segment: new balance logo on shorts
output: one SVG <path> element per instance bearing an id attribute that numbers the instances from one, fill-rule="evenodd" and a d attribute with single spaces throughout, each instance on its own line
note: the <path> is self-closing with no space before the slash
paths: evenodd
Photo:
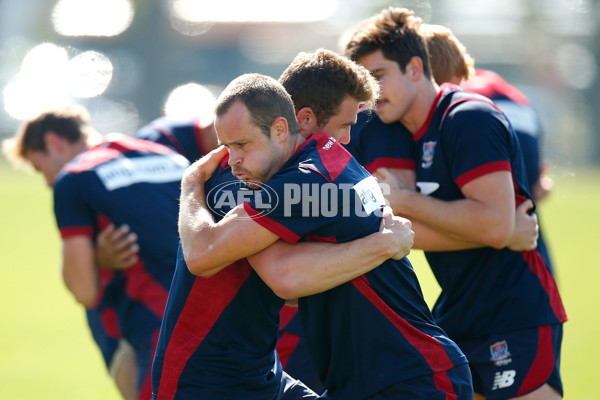
<path id="1" fill-rule="evenodd" d="M 494 383 L 492 389 L 493 390 L 502 389 L 513 385 L 516 374 L 516 370 L 508 370 L 501 372 L 496 372 L 494 379 Z"/>

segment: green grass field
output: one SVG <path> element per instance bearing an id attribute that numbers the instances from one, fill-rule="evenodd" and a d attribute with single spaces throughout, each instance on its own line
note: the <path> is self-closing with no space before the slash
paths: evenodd
<path id="1" fill-rule="evenodd" d="M 60 242 L 53 218 L 51 193 L 40 176 L 14 171 L 0 161 L 1 194 L 0 199 L 0 233 L 2 274 L 0 281 L 0 398 L 15 400 L 111 400 L 120 398 L 105 370 L 100 355 L 91 338 L 85 322 L 83 310 L 66 290 L 60 276 Z M 596 341 L 600 324 L 600 268 L 593 248 L 600 244 L 597 230 L 600 225 L 600 168 L 555 168 L 553 174 L 556 184 L 555 192 L 539 207 L 539 213 L 553 257 L 559 285 L 570 320 L 566 323 L 562 357 L 562 373 L 567 399 L 574 400 L 600 399 L 600 386 L 595 383 L 600 347 Z M 439 291 L 420 251 L 413 251 L 410 257 L 420 278 L 428 302 L 432 304 Z"/>

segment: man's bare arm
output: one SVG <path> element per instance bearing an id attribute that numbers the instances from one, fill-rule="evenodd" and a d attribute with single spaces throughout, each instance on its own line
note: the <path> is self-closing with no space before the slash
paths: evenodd
<path id="1" fill-rule="evenodd" d="M 393 217 L 390 209 L 384 216 L 380 231 L 354 241 L 345 243 L 305 243 L 290 244 L 280 240 L 259 253 L 249 257 L 249 262 L 266 284 L 281 298 L 290 299 L 306 296 L 325 291 L 351 280 L 368 272 L 390 258 L 399 259 L 408 255 L 413 243 L 414 234 L 411 229 L 410 221 L 403 218 Z"/>
<path id="2" fill-rule="evenodd" d="M 186 171 L 182 180 L 179 219 L 179 232 L 183 252 L 188 268 L 193 274 L 206 277 L 214 275 L 227 266 L 238 260 L 243 259 L 264 249 L 279 239 L 279 237 L 252 220 L 241 205 L 233 209 L 220 222 L 215 222 L 207 206 L 205 199 L 204 183 L 216 169 L 227 151 L 223 146 L 213 151 L 190 166 Z"/>
<path id="3" fill-rule="evenodd" d="M 91 308 L 95 305 L 99 286 L 99 279 L 95 263 L 94 250 L 94 246 L 90 237 L 86 236 L 74 236 L 63 240 L 63 264 L 62 271 L 63 279 L 67 287 L 73 294 L 76 300 L 87 308 Z"/>
<path id="4" fill-rule="evenodd" d="M 415 234 L 415 248 L 422 248 L 422 242 L 419 236 L 426 237 L 425 233 L 420 236 L 419 223 L 446 237 L 446 241 L 452 239 L 457 240 L 456 247 L 461 241 L 471 248 L 472 244 L 502 248 L 508 244 L 514 229 L 515 213 L 514 192 L 510 172 L 500 171 L 481 176 L 466 184 L 462 189 L 465 199 L 450 201 L 442 201 L 410 190 L 392 186 L 387 197 L 395 213 L 407 217 L 413 221 Z M 375 174 L 381 182 L 394 182 L 389 173 L 379 171 Z M 440 251 L 445 244 L 430 242 L 429 245 Z"/>

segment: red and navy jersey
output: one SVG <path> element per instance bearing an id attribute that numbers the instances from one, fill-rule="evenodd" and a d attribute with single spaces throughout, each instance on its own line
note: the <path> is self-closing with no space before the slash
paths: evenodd
<path id="1" fill-rule="evenodd" d="M 328 390 L 329 396 L 335 399 L 360 399 L 373 395 L 388 385 L 411 378 L 444 371 L 467 362 L 461 351 L 434 322 L 423 296 L 416 276 L 408 260 L 405 258 L 399 261 L 389 260 L 365 275 L 325 292 L 299 299 L 299 309 L 307 342 L 321 378 Z M 379 231 L 381 219 L 380 212 L 385 200 L 376 181 L 335 139 L 323 134 L 313 134 L 268 182 L 268 190 L 261 190 L 256 197 L 243 205 L 254 221 L 291 243 L 301 240 L 314 241 L 345 242 Z"/>
<path id="2" fill-rule="evenodd" d="M 351 139 L 349 144 L 343 145 L 370 174 L 382 167 L 415 170 L 414 151 L 414 145 L 411 134 L 401 123 L 384 124 L 375 113 L 369 110 L 363 110 L 358 113 L 357 122 L 351 129 L 350 135 Z"/>
<path id="3" fill-rule="evenodd" d="M 275 348 L 277 341 L 279 325 L 279 313 L 284 304 L 259 277 L 244 258 L 208 278 L 198 277 L 190 273 L 183 257 L 180 245 L 177 260 L 177 265 L 170 291 L 153 366 L 153 394 L 157 400 L 178 399 L 237 399 L 257 400 L 279 398 L 283 390 L 281 383 L 282 369 Z M 216 220 L 220 219 L 232 208 L 243 201 L 237 201 L 239 191 L 241 200 L 253 192 L 233 176 L 225 161 L 205 184 L 206 201 Z"/>
<path id="4" fill-rule="evenodd" d="M 519 140 L 523 155 L 525 170 L 531 194 L 532 188 L 539 180 L 542 161 L 542 142 L 544 132 L 540 117 L 526 96 L 519 90 L 507 82 L 499 75 L 492 71 L 481 69 L 476 69 L 476 74 L 472 79 L 462 82 L 461 86 L 465 91 L 477 93 L 489 98 L 501 109 L 509 120 Z M 545 262 L 552 273 L 552 268 L 541 229 L 538 241 L 538 246 L 544 249 L 541 255 L 546 256 Z"/>
<path id="5" fill-rule="evenodd" d="M 199 119 L 179 120 L 170 119 L 167 117 L 162 117 L 153 121 L 139 129 L 135 136 L 139 138 L 159 143 L 171 148 L 186 157 L 192 163 L 208 153 L 208 149 L 204 148 L 203 133 Z"/>
<path id="6" fill-rule="evenodd" d="M 319 378 L 316 367 L 308 349 L 297 307 L 286 305 L 280 310 L 280 322 L 279 337 L 276 349 L 284 371 L 296 379 L 300 380 L 313 391 L 318 394 L 322 394 L 326 389 Z"/>
<path id="7" fill-rule="evenodd" d="M 102 326 L 107 336 L 116 339 L 123 335 L 136 349 L 156 339 L 151 336 L 154 330 L 158 330 L 163 313 L 174 268 L 178 240 L 177 231 L 177 218 L 180 180 L 188 164 L 185 158 L 164 146 L 118 134 L 108 134 L 99 145 L 91 147 L 81 153 L 61 170 L 54 184 L 54 209 L 57 223 L 62 239 L 85 234 L 93 239 L 109 222 L 116 225 L 127 224 L 138 234 L 139 252 L 139 261 L 129 269 L 118 271 L 100 268 L 100 289 L 96 306 L 90 311 L 89 322 L 91 328 Z"/>
<path id="8" fill-rule="evenodd" d="M 443 252 L 424 252 L 442 289 L 433 311 L 437 323 L 453 338 L 471 338 L 497 333 L 562 322 L 567 318 L 555 282 L 546 266 L 540 249 L 526 252 L 514 252 L 506 248 L 499 250 L 489 247 L 468 250 Z M 461 91 L 459 87 L 449 84 L 443 84 L 426 121 L 413 138 L 417 146 L 417 186 L 422 193 L 446 201 L 464 199 L 461 188 L 469 182 L 486 174 L 498 171 L 508 171 L 512 174 L 517 205 L 530 197 L 519 142 L 503 112 L 486 97 Z"/>

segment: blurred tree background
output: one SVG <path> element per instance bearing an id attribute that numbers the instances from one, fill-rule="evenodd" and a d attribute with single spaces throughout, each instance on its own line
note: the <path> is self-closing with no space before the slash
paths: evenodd
<path id="1" fill-rule="evenodd" d="M 0 137 L 11 136 L 23 119 L 48 107 L 71 102 L 83 103 L 92 113 L 92 121 L 101 132 L 116 131 L 132 134 L 142 125 L 166 113 L 182 115 L 210 113 L 213 99 L 229 81 L 243 73 L 260 72 L 277 78 L 297 53 L 323 47 L 341 52 L 343 36 L 362 20 L 388 6 L 402 6 L 412 9 L 427 22 L 448 26 L 466 46 L 478 66 L 495 70 L 527 95 L 541 114 L 546 129 L 545 152 L 550 163 L 562 165 L 600 163 L 600 81 L 598 73 L 600 4 L 598 0 L 411 0 L 407 1 L 359 0 L 306 0 L 300 8 L 284 1 L 260 0 L 251 1 L 152 0 L 0 0 L 0 89 Z"/>

